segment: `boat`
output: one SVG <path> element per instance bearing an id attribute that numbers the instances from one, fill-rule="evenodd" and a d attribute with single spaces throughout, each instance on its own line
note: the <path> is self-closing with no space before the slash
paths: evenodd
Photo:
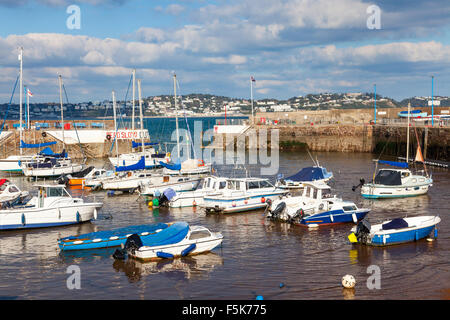
<path id="1" fill-rule="evenodd" d="M 209 252 L 221 244 L 223 239 L 222 233 L 216 232 L 212 232 L 202 226 L 190 226 L 185 222 L 175 222 L 169 227 L 150 237 L 143 239 L 139 236 L 130 236 L 128 240 L 129 242 L 124 245 L 123 251 L 117 250 L 114 255 L 115 258 L 123 259 L 125 252 L 128 257 L 142 261 L 150 261 L 164 259 L 170 259 Z"/>
<path id="2" fill-rule="evenodd" d="M 141 142 L 139 143 L 132 141 L 132 149 L 140 148 L 140 152 L 134 152 L 122 154 L 118 154 L 118 145 L 117 140 L 118 136 L 116 135 L 118 128 L 116 117 L 116 111 L 115 103 L 113 103 L 114 117 L 115 128 L 116 128 L 114 139 L 116 146 L 116 157 L 109 157 L 109 161 L 116 167 L 121 167 L 132 166 L 138 163 L 144 158 L 144 169 L 148 170 L 161 168 L 162 167 L 160 163 L 168 163 L 170 160 L 170 154 L 162 153 L 157 153 L 153 146 L 157 143 L 144 142 L 144 133 L 143 116 L 141 92 L 141 83 L 138 79 L 139 104 L 140 116 L 140 130 Z M 134 86 L 135 70 L 133 70 L 133 89 Z M 134 130 L 134 115 L 132 118 L 133 128 Z M 134 97 L 133 99 L 133 115 L 134 113 Z"/>
<path id="3" fill-rule="evenodd" d="M 363 218 L 369 213 L 370 209 L 358 208 L 354 202 L 349 201 L 345 201 L 332 194 L 329 186 L 323 182 L 305 182 L 302 195 L 298 196 L 286 196 L 270 203 L 268 207 L 267 218 L 272 220 L 276 220 L 300 225 L 309 226 L 326 225 L 342 223 L 356 223 Z"/>
<path id="4" fill-rule="evenodd" d="M 210 176 L 203 179 L 203 181 L 199 183 L 198 187 L 194 191 L 179 192 L 167 202 L 167 206 L 174 208 L 204 206 L 204 197 L 210 195 L 220 194 L 221 191 L 226 187 L 227 183 L 226 178 L 219 177 L 215 176 Z"/>
<path id="5" fill-rule="evenodd" d="M 57 184 L 64 184 L 68 186 L 80 186 L 85 187 L 87 179 L 93 179 L 105 177 L 108 175 L 108 171 L 102 168 L 98 169 L 93 166 L 90 166 L 79 172 L 72 174 L 67 174 L 63 175 L 56 179 Z"/>
<path id="6" fill-rule="evenodd" d="M 329 181 L 333 176 L 333 172 L 327 172 L 326 168 L 319 166 L 312 166 L 310 167 L 306 167 L 301 170 L 295 174 L 286 178 L 283 178 L 283 174 L 279 175 L 275 185 L 276 187 L 288 189 L 298 189 L 304 187 L 303 182 L 309 182 L 314 181 L 325 182 Z"/>
<path id="7" fill-rule="evenodd" d="M 408 168 L 408 163 L 381 160 L 377 160 L 378 163 L 396 166 L 402 166 L 402 169 L 390 168 L 384 168 L 379 170 L 372 182 L 367 183 L 362 179 L 361 195 L 365 198 L 369 199 L 396 198 L 416 196 L 426 194 L 433 183 L 432 178 L 422 174 L 413 174 Z"/>
<path id="8" fill-rule="evenodd" d="M 9 207 L 14 205 L 21 204 L 29 197 L 29 191 L 22 191 L 13 183 L 6 179 L 0 179 L 0 208 L 5 207 Z"/>
<path id="9" fill-rule="evenodd" d="M 404 111 L 400 111 L 398 114 L 399 117 L 404 118 L 408 117 L 408 115 L 412 118 L 419 118 L 426 117 L 428 116 L 427 112 L 423 112 L 420 110 L 412 110 L 410 111 L 406 110 Z"/>
<path id="10" fill-rule="evenodd" d="M 268 179 L 247 177 L 245 178 L 226 178 L 226 187 L 218 194 L 204 196 L 204 206 L 206 213 L 227 213 L 240 212 L 265 208 L 267 205 L 267 200 L 274 200 L 288 193 L 288 190 L 278 188 L 271 184 Z"/>
<path id="11" fill-rule="evenodd" d="M 80 223 L 97 218 L 98 210 L 102 208 L 103 203 L 87 203 L 81 198 L 73 198 L 67 191 L 64 185 L 38 185 L 38 195 L 33 197 L 25 204 L 5 209 L 0 210 L 0 230 L 48 227 L 60 226 Z"/>
<path id="12" fill-rule="evenodd" d="M 397 218 L 383 222 L 383 223 L 372 225 L 365 219 L 360 222 L 356 227 L 352 228 L 352 232 L 348 237 L 351 243 L 357 243 L 374 246 L 384 246 L 416 241 L 428 237 L 435 230 L 434 236 L 437 237 L 437 232 L 436 225 L 442 220 L 437 216 L 417 216 L 413 217 Z"/>
<path id="13" fill-rule="evenodd" d="M 360 184 L 351 188 L 354 191 L 361 186 L 361 195 L 365 198 L 371 199 L 392 198 L 396 198 L 416 196 L 426 194 L 433 183 L 432 177 L 428 174 L 421 150 L 417 130 L 415 130 L 417 143 L 417 148 L 415 161 L 423 164 L 424 170 L 420 170 L 414 173 L 409 168 L 409 136 L 410 118 L 408 115 L 407 134 L 407 139 L 406 162 L 402 162 L 383 160 L 378 159 L 374 160 L 376 164 L 375 171 L 371 182 L 366 183 L 364 179 L 360 179 Z M 380 169 L 377 173 L 378 164 L 382 164 L 397 167 L 399 168 L 386 168 Z M 408 111 L 410 108 L 410 104 L 408 104 Z M 375 172 L 377 172 L 376 177 Z"/>
<path id="14" fill-rule="evenodd" d="M 173 175 L 183 175 L 206 174 L 210 174 L 212 169 L 210 164 L 206 164 L 202 159 L 188 159 L 179 164 L 167 163 L 159 162 L 163 168 L 163 173 Z"/>
<path id="15" fill-rule="evenodd" d="M 160 194 L 163 191 L 169 188 L 176 192 L 191 191 L 197 188 L 203 177 L 198 175 L 194 176 L 181 176 L 163 175 L 158 176 L 153 176 L 145 183 L 141 183 L 138 189 L 140 194 L 143 196 L 152 196 Z"/>
<path id="16" fill-rule="evenodd" d="M 172 224 L 169 223 L 158 223 L 154 224 L 148 224 L 129 226 L 112 230 L 107 230 L 83 234 L 76 236 L 71 236 L 58 239 L 58 245 L 61 251 L 81 250 L 90 249 L 96 249 L 114 247 L 124 245 L 127 240 L 127 238 L 133 234 L 139 235 L 144 242 L 147 237 L 150 237 L 167 228 Z"/>

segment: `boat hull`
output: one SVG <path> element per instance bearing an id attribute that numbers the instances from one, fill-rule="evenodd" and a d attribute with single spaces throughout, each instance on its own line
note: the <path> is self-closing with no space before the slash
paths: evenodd
<path id="1" fill-rule="evenodd" d="M 402 187 L 403 186 L 377 186 L 369 185 L 361 187 L 361 193 L 362 197 L 369 199 L 397 198 L 410 197 L 422 195 L 427 193 L 431 184 L 425 184 L 425 185 Z"/>
<path id="2" fill-rule="evenodd" d="M 71 174 L 76 173 L 82 171 L 84 167 L 80 164 L 81 165 L 72 165 L 67 167 L 63 167 L 43 168 L 42 169 L 36 168 L 37 169 L 29 168 L 24 168 L 23 171 L 24 175 L 30 177 L 58 177 L 62 175 Z"/>
<path id="3" fill-rule="evenodd" d="M 269 200 L 273 201 L 289 192 L 287 191 L 281 191 L 264 194 L 243 196 L 239 197 L 235 197 L 228 199 L 224 199 L 224 197 L 219 195 L 214 197 L 206 196 L 204 198 L 204 206 L 207 213 L 233 213 L 242 212 L 266 208 L 268 204 L 267 201 Z"/>
<path id="4" fill-rule="evenodd" d="M 203 240 L 191 240 L 181 241 L 180 243 L 169 245 L 150 247 L 142 247 L 137 250 L 129 253 L 129 257 L 142 261 L 151 261 L 164 259 L 161 254 L 162 252 L 167 256 L 171 256 L 171 258 L 175 258 L 183 256 L 183 251 L 189 249 L 190 246 L 195 245 L 195 248 L 186 255 L 193 255 L 205 253 L 211 251 L 222 243 L 223 238 L 221 235 Z"/>
<path id="5" fill-rule="evenodd" d="M 301 220 L 300 223 L 296 223 L 294 224 L 306 226 L 315 224 L 320 225 L 331 225 L 343 223 L 356 223 L 364 218 L 370 211 L 369 209 L 358 209 L 360 210 L 345 212 L 342 210 L 337 210 L 320 213 L 309 216 Z"/>
<path id="6" fill-rule="evenodd" d="M 0 230 L 8 230 L 34 228 L 51 227 L 82 223 L 96 218 L 97 212 L 102 206 L 102 203 L 91 203 L 87 204 L 76 204 L 64 207 L 42 208 L 21 208 L 4 210 L 0 211 Z"/>

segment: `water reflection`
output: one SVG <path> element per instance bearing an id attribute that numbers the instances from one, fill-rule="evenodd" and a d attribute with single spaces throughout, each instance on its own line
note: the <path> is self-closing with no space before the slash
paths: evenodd
<path id="1" fill-rule="evenodd" d="M 157 261 L 143 262 L 134 259 L 120 260 L 115 260 L 113 264 L 114 270 L 124 273 L 130 282 L 139 282 L 143 277 L 158 274 L 163 274 L 165 276 L 175 280 L 198 280 L 204 278 L 216 267 L 223 265 L 223 258 L 218 254 L 210 252 L 210 253 L 184 257 L 175 259 Z"/>

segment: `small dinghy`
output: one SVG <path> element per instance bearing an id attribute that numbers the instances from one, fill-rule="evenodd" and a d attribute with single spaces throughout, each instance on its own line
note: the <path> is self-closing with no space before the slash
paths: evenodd
<path id="1" fill-rule="evenodd" d="M 170 224 L 162 223 L 156 224 L 149 224 L 130 226 L 113 230 L 108 230 L 88 233 L 77 236 L 71 236 L 59 239 L 58 242 L 59 248 L 63 251 L 75 250 L 92 249 L 105 248 L 119 246 L 123 245 L 131 235 L 136 234 L 140 236 L 144 241 L 147 237 L 151 237 L 170 226 Z"/>
<path id="2" fill-rule="evenodd" d="M 150 261 L 162 259 L 168 259 L 209 252 L 222 243 L 223 237 L 221 233 L 215 232 L 210 232 L 207 228 L 200 226 L 190 226 L 185 222 L 176 222 L 169 227 L 150 237 L 143 237 L 136 234 L 129 237 L 126 242 L 123 249 L 117 249 L 113 256 L 117 259 L 125 259 L 126 255 L 132 258 L 143 261 Z"/>
<path id="3" fill-rule="evenodd" d="M 428 236 L 435 230 L 435 236 L 437 233 L 436 225 L 442 220 L 437 216 L 417 216 L 419 217 L 398 218 L 371 226 L 369 222 L 365 219 L 358 223 L 358 225 L 352 229 L 352 233 L 348 237 L 351 243 L 358 243 L 376 246 L 384 246 L 408 242 L 417 241 Z"/>

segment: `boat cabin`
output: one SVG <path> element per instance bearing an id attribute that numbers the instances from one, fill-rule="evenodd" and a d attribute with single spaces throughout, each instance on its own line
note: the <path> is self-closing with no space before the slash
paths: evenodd
<path id="1" fill-rule="evenodd" d="M 328 185 L 323 182 L 304 182 L 304 187 L 302 195 L 304 197 L 318 200 L 323 199 L 333 198 L 334 197 L 331 193 L 331 189 Z"/>
<path id="2" fill-rule="evenodd" d="M 255 191 L 259 189 L 264 189 L 269 188 L 273 189 L 276 188 L 267 180 L 269 179 L 253 178 L 228 178 L 230 179 L 226 179 L 226 186 L 223 190 L 236 191 Z"/>
<path id="3" fill-rule="evenodd" d="M 38 199 L 39 207 L 44 207 L 45 201 L 45 199 L 49 198 L 62 197 L 68 197 L 72 198 L 70 194 L 66 191 L 65 185 L 38 185 Z"/>

